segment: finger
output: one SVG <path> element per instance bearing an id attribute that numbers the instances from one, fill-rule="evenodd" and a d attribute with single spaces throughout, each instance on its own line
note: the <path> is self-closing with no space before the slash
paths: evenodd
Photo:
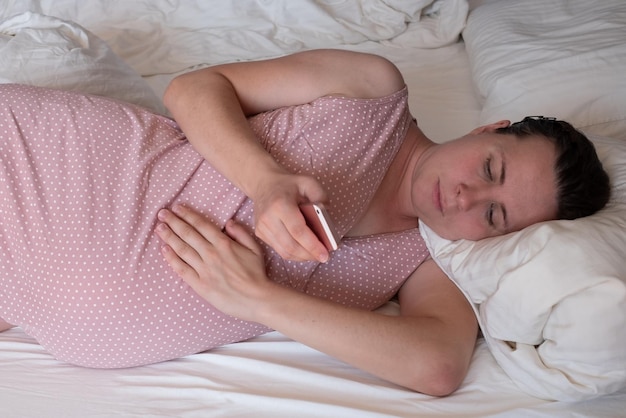
<path id="1" fill-rule="evenodd" d="M 199 276 L 196 270 L 180 258 L 176 252 L 169 245 L 165 245 L 161 247 L 161 252 L 167 262 L 175 273 L 191 286 L 194 290 L 199 280 Z"/>
<path id="2" fill-rule="evenodd" d="M 326 262 L 329 257 L 328 251 L 306 224 L 303 217 L 298 223 L 298 219 L 294 224 L 293 220 L 288 223 L 277 223 L 271 231 L 268 227 L 258 228 L 257 235 L 266 242 L 269 242 L 263 237 L 268 237 L 272 238 L 273 247 L 283 258 L 295 261 L 313 261 Z M 302 216 L 298 210 L 295 216 Z M 293 219 L 293 216 L 288 219 Z"/>
<path id="3" fill-rule="evenodd" d="M 161 248 L 161 252 L 167 262 L 176 274 L 180 277 L 195 291 L 202 296 L 206 298 L 210 291 L 209 283 L 204 281 L 201 276 L 202 267 L 204 261 L 201 255 L 197 253 L 195 249 L 190 246 L 181 239 L 165 224 L 159 224 L 156 229 L 159 236 L 166 244 Z"/>
<path id="4" fill-rule="evenodd" d="M 290 233 L 281 221 L 279 220 L 270 223 L 263 221 L 258 224 L 255 230 L 255 235 L 272 247 L 282 258 L 293 261 L 308 261 L 315 260 L 315 256 L 299 244 Z"/>
<path id="5" fill-rule="evenodd" d="M 325 190 L 317 180 L 308 176 L 306 176 L 298 183 L 299 187 L 299 193 L 304 201 L 313 202 L 327 203 L 329 199 Z"/>
<path id="6" fill-rule="evenodd" d="M 191 226 L 171 212 L 162 209 L 157 216 L 163 223 L 157 225 L 156 231 L 161 240 L 171 248 L 176 253 L 179 258 L 192 267 L 196 269 L 201 266 L 203 261 L 202 252 L 210 251 L 210 243 L 207 241 Z"/>
<path id="7" fill-rule="evenodd" d="M 172 212 L 196 231 L 206 240 L 214 244 L 218 240 L 223 239 L 224 236 L 220 228 L 215 225 L 209 218 L 194 210 L 186 206 L 177 204 L 172 207 Z"/>
<path id="8" fill-rule="evenodd" d="M 211 288 L 209 283 L 203 280 L 201 276 L 197 270 L 189 265 L 177 255 L 173 249 L 167 245 L 165 245 L 161 248 L 161 252 L 167 262 L 175 273 L 194 291 L 199 295 L 207 300 L 211 293 Z"/>
<path id="9" fill-rule="evenodd" d="M 262 255 L 263 251 L 261 247 L 251 234 L 240 224 L 231 219 L 227 221 L 225 227 L 225 231 L 228 235 L 230 237 L 238 243 L 247 248 L 253 252 L 257 255 Z"/>
<path id="10" fill-rule="evenodd" d="M 329 257 L 328 251 L 324 245 L 310 228 L 307 224 L 303 215 L 298 209 L 297 215 L 290 217 L 288 222 L 286 222 L 285 227 L 289 233 L 299 245 L 301 247 L 314 259 L 321 262 L 326 262 Z"/>
<path id="11" fill-rule="evenodd" d="M 158 219 L 167 225 L 173 232 L 181 240 L 197 250 L 201 250 L 206 244 L 211 242 L 211 233 L 203 234 L 198 230 L 197 225 L 202 223 L 203 217 L 188 209 L 183 207 L 178 208 L 174 207 L 171 211 L 167 209 L 160 210 L 158 214 Z M 196 224 L 195 226 L 190 222 L 190 218 Z M 207 221 L 210 229 L 212 225 Z M 177 250 L 177 245 L 172 247 Z M 170 237 L 175 244 L 177 242 Z M 208 227 L 203 226 L 205 230 Z"/>

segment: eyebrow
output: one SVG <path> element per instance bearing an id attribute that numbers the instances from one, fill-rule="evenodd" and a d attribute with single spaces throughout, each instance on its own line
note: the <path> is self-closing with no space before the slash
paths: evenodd
<path id="1" fill-rule="evenodd" d="M 501 156 L 501 165 L 500 176 L 499 181 L 500 185 L 503 185 L 505 181 L 506 175 L 506 168 L 507 168 L 505 159 L 504 158 L 504 153 L 501 153 L 500 158 Z M 503 206 L 501 206 L 501 211 L 502 209 L 504 227 L 505 231 L 508 231 L 508 227 L 507 214 L 506 208 Z"/>

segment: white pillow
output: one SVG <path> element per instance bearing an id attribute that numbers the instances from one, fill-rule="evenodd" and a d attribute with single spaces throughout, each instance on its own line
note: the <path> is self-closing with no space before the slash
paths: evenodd
<path id="1" fill-rule="evenodd" d="M 476 242 L 444 240 L 423 224 L 420 229 L 435 260 L 465 293 L 476 309 L 482 331 L 494 357 L 511 378 L 530 394 L 541 398 L 561 400 L 579 400 L 613 392 L 626 387 L 626 141 L 592 137 L 599 155 L 612 180 L 612 196 L 607 207 L 593 216 L 571 221 L 552 221 L 532 226 L 522 231 Z"/>
<path id="2" fill-rule="evenodd" d="M 554 116 L 570 122 L 578 128 L 594 134 L 626 140 L 626 2 L 622 0 L 552 0 L 548 2 L 541 0 L 499 0 L 484 2 L 470 13 L 463 34 L 476 87 L 484 104 L 480 122 L 488 123 L 503 119 L 519 120 L 528 115 Z"/>
<path id="3" fill-rule="evenodd" d="M 160 100 L 144 79 L 121 59 L 113 53 L 106 43 L 82 27 L 75 23 L 44 15 L 27 12 L 12 17 L 0 22 L 0 83 L 19 83 L 74 91 L 105 96 L 136 104 L 148 108 L 157 113 L 164 113 L 165 109 Z"/>

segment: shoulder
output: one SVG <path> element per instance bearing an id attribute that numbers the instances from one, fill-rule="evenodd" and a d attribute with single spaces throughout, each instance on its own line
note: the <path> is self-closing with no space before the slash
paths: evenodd
<path id="1" fill-rule="evenodd" d="M 341 95 L 356 98 L 377 98 L 387 96 L 403 88 L 405 84 L 402 74 L 393 62 L 379 55 L 345 50 L 331 49 L 318 49 L 298 53 L 283 57 L 277 60 L 265 61 L 270 65 L 279 64 L 284 78 L 288 72 L 296 73 L 300 88 L 309 89 L 307 83 L 312 82 L 318 91 L 324 92 L 317 97 L 328 95 Z"/>
<path id="2" fill-rule="evenodd" d="M 376 98 L 388 96 L 404 88 L 406 84 L 401 73 L 394 63 L 387 59 L 381 56 L 372 54 L 348 51 L 332 50 L 319 50 L 320 54 L 324 56 L 324 59 L 335 61 L 333 65 L 343 68 L 346 80 L 345 85 L 349 87 L 349 90 L 345 92 L 349 96 L 361 98 Z"/>

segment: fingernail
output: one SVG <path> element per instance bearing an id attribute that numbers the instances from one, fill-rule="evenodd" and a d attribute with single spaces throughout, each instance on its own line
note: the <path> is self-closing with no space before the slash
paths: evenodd
<path id="1" fill-rule="evenodd" d="M 327 254 L 322 254 L 321 256 L 320 254 L 319 261 L 322 263 L 326 263 L 329 259 L 329 255 Z"/>
<path id="2" fill-rule="evenodd" d="M 167 213 L 166 209 L 162 209 L 158 211 L 157 218 L 162 221 L 164 221 L 166 217 Z"/>

